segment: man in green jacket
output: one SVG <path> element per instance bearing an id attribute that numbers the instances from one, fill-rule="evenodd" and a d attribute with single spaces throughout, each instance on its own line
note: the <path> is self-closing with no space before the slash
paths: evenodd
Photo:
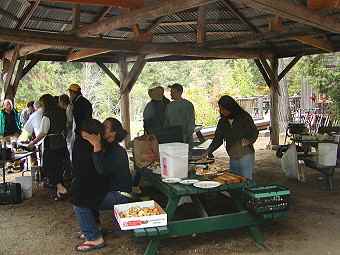
<path id="1" fill-rule="evenodd" d="M 3 108 L 0 112 L 0 136 L 6 137 L 7 136 L 17 136 L 20 134 L 21 130 L 20 116 L 19 114 L 13 106 L 13 102 L 9 99 L 5 99 L 3 104 Z"/>

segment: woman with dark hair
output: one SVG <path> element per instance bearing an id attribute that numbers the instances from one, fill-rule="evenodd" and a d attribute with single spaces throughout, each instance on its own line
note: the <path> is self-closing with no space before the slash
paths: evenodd
<path id="1" fill-rule="evenodd" d="M 43 117 L 41 122 L 40 129 L 36 137 L 28 146 L 32 147 L 44 138 L 43 168 L 46 172 L 49 182 L 49 186 L 53 196 L 56 201 L 62 198 L 63 195 L 66 195 L 67 191 L 63 184 L 63 164 L 66 148 L 65 132 L 66 128 L 66 113 L 60 108 L 59 108 L 53 96 L 49 94 L 44 94 L 39 100 L 41 107 L 43 110 Z"/>
<path id="2" fill-rule="evenodd" d="M 76 247 L 76 251 L 88 251 L 105 247 L 103 236 L 97 224 L 99 221 L 99 210 L 112 210 L 115 204 L 128 203 L 128 198 L 124 196 L 124 192 L 131 192 L 132 182 L 129 167 L 128 157 L 126 151 L 119 144 L 127 135 L 120 122 L 113 118 L 105 120 L 103 127 L 98 121 L 92 119 L 83 124 L 80 131 L 81 136 L 90 146 L 92 152 L 93 169 L 90 174 L 83 176 L 82 182 L 89 182 L 87 189 L 91 187 L 92 198 L 94 198 L 94 202 L 87 201 L 87 203 L 75 203 L 74 210 L 82 232 L 81 238 L 86 241 Z M 95 186 L 95 192 L 93 189 Z"/>
<path id="3" fill-rule="evenodd" d="M 253 145 L 257 139 L 258 135 L 258 131 L 251 116 L 244 110 L 240 106 L 232 97 L 226 95 L 221 97 L 218 102 L 219 110 L 221 117 L 219 121 L 215 132 L 215 136 L 207 151 L 207 156 L 213 157 L 212 153 L 217 149 L 226 141 L 226 149 L 230 158 L 230 169 L 235 173 L 243 176 L 249 179 L 253 179 L 253 172 L 255 161 L 255 153 Z"/>

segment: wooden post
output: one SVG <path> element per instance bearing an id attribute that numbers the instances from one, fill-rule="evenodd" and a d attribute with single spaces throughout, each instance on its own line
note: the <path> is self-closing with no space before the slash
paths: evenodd
<path id="1" fill-rule="evenodd" d="M 15 69 L 18 57 L 19 52 L 19 48 L 18 44 L 15 48 L 14 53 L 10 62 L 10 64 L 8 70 L 6 74 L 6 77 L 3 90 L 5 96 L 7 94 L 7 90 L 10 89 L 12 78 L 15 71 Z M 3 97 L 2 99 L 4 99 Z"/>
<path id="2" fill-rule="evenodd" d="M 274 57 L 270 59 L 271 64 L 272 74 L 274 75 L 273 80 L 271 76 L 271 80 L 270 92 L 271 104 L 270 116 L 271 120 L 271 144 L 274 145 L 278 145 L 279 143 L 279 134 L 280 136 L 278 113 L 278 102 L 279 98 L 278 89 L 279 84 L 278 83 L 278 58 Z"/>
<path id="3" fill-rule="evenodd" d="M 130 117 L 130 110 L 129 93 L 130 91 L 126 89 L 128 85 L 126 82 L 128 74 L 128 65 L 126 59 L 126 57 L 122 57 L 119 61 L 120 81 L 120 91 L 121 95 L 120 106 L 120 111 L 122 124 L 124 128 L 128 133 L 128 135 L 124 142 L 126 148 L 128 148 L 129 144 L 131 140 L 131 136 Z"/>
<path id="4" fill-rule="evenodd" d="M 21 80 L 25 63 L 25 60 L 23 59 L 22 58 L 19 62 L 15 75 L 15 79 L 13 83 L 8 86 L 6 91 L 5 94 L 5 98 L 10 99 L 14 102 L 14 100 L 19 84 L 20 80 Z"/>

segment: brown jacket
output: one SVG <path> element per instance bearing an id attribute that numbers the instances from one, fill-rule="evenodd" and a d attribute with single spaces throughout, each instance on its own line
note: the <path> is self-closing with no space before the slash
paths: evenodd
<path id="1" fill-rule="evenodd" d="M 213 140 L 208 149 L 208 153 L 212 153 L 222 145 L 225 140 L 226 143 L 226 149 L 230 158 L 233 159 L 239 159 L 245 155 L 252 153 L 254 153 L 254 148 L 252 144 L 257 140 L 258 135 L 258 131 L 256 126 L 252 118 L 248 113 L 244 111 L 232 120 L 234 121 L 230 124 L 227 118 L 223 117 L 219 121 L 215 132 L 215 136 Z M 242 146 L 241 143 L 242 139 L 245 139 L 251 142 L 251 144 L 246 146 Z"/>

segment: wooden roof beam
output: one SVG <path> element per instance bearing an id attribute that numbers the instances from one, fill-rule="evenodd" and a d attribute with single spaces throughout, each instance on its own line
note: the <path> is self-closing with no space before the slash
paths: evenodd
<path id="1" fill-rule="evenodd" d="M 122 15 L 114 17 L 106 18 L 101 21 L 85 26 L 81 27 L 77 33 L 80 37 L 86 37 L 92 35 L 96 35 L 114 30 L 123 27 L 128 27 L 141 22 L 147 19 L 155 19 L 159 17 L 169 15 L 178 12 L 197 7 L 207 4 L 212 3 L 218 0 L 173 0 L 171 1 L 162 1 L 158 3 L 122 14 Z M 49 48 L 47 45 L 38 44 L 40 45 L 29 45 L 29 53 L 33 53 L 41 50 Z M 9 51 L 4 54 L 8 57 L 13 56 L 13 51 Z"/>
<path id="2" fill-rule="evenodd" d="M 200 6 L 198 9 L 197 29 L 197 44 L 201 46 L 203 46 L 206 40 L 206 22 L 207 6 Z"/>
<path id="3" fill-rule="evenodd" d="M 169 14 L 174 13 L 188 9 L 201 6 L 209 3 L 216 2 L 216 0 L 175 0 L 171 1 L 162 1 L 159 3 L 150 6 L 135 10 L 132 10 L 121 15 L 117 17 L 108 18 L 102 21 L 86 26 L 86 29 L 80 29 L 80 36 L 88 36 L 92 34 L 95 34 L 112 31 L 121 27 L 127 27 L 132 26 L 141 22 L 146 18 L 158 18 Z M 143 41 L 148 40 L 147 34 L 143 34 L 146 35 L 146 39 L 141 40 Z M 98 50 L 98 54 L 102 54 L 102 52 Z M 68 59 L 73 59 L 70 55 Z M 83 53 L 84 57 L 87 56 Z"/>
<path id="4" fill-rule="evenodd" d="M 178 12 L 197 7 L 207 4 L 212 3 L 218 0 L 173 0 L 171 1 L 163 1 L 138 9 L 130 11 L 119 16 L 107 18 L 101 21 L 84 27 L 80 29 L 80 35 L 85 37 L 90 35 L 94 35 L 98 34 L 112 31 L 122 27 L 128 27 L 134 24 L 138 24 L 142 22 L 146 19 L 155 19 L 159 17 L 169 15 Z"/>
<path id="5" fill-rule="evenodd" d="M 325 17 L 321 15 L 317 12 L 309 9 L 303 5 L 292 3 L 291 1 L 287 0 L 274 1 L 270 0 L 240 0 L 245 4 L 250 7 L 271 13 L 275 15 L 307 25 L 321 29 L 327 31 L 335 33 L 340 33 L 340 22 L 336 18 L 330 17 Z"/>
<path id="6" fill-rule="evenodd" d="M 140 8 L 144 6 L 144 0 L 47 0 L 50 2 L 58 2 L 75 4 L 88 5 L 96 5 L 109 6 L 119 8 Z"/>
<path id="7" fill-rule="evenodd" d="M 333 52 L 336 50 L 335 49 L 331 42 L 325 37 L 323 39 L 319 39 L 312 36 L 306 35 L 300 35 L 302 36 L 297 36 L 291 37 L 291 38 L 300 42 L 304 44 L 312 46 L 316 48 L 321 49 L 327 52 Z M 281 17 L 277 17 L 273 20 L 271 20 L 269 30 L 272 31 L 282 32 L 286 32 L 286 30 L 282 24 L 282 19 Z"/>
<path id="8" fill-rule="evenodd" d="M 23 30 L 29 21 L 33 14 L 35 10 L 36 10 L 40 3 L 40 0 L 35 0 L 37 1 L 31 2 L 30 6 L 26 9 L 24 13 L 16 26 L 16 29 L 21 30 Z"/>
<path id="9" fill-rule="evenodd" d="M 247 26 L 253 31 L 257 33 L 259 33 L 260 32 L 257 27 L 250 22 L 229 0 L 225 0 L 224 2 L 227 7 L 233 14 L 236 17 L 243 23 Z"/>
<path id="10" fill-rule="evenodd" d="M 307 0 L 307 7 L 312 10 L 319 10 L 327 8 L 340 8 L 340 1 L 336 0 Z"/>
<path id="11" fill-rule="evenodd" d="M 6 16 L 7 17 L 18 22 L 21 20 L 18 18 L 18 17 L 4 9 L 0 8 L 0 15 Z"/>

